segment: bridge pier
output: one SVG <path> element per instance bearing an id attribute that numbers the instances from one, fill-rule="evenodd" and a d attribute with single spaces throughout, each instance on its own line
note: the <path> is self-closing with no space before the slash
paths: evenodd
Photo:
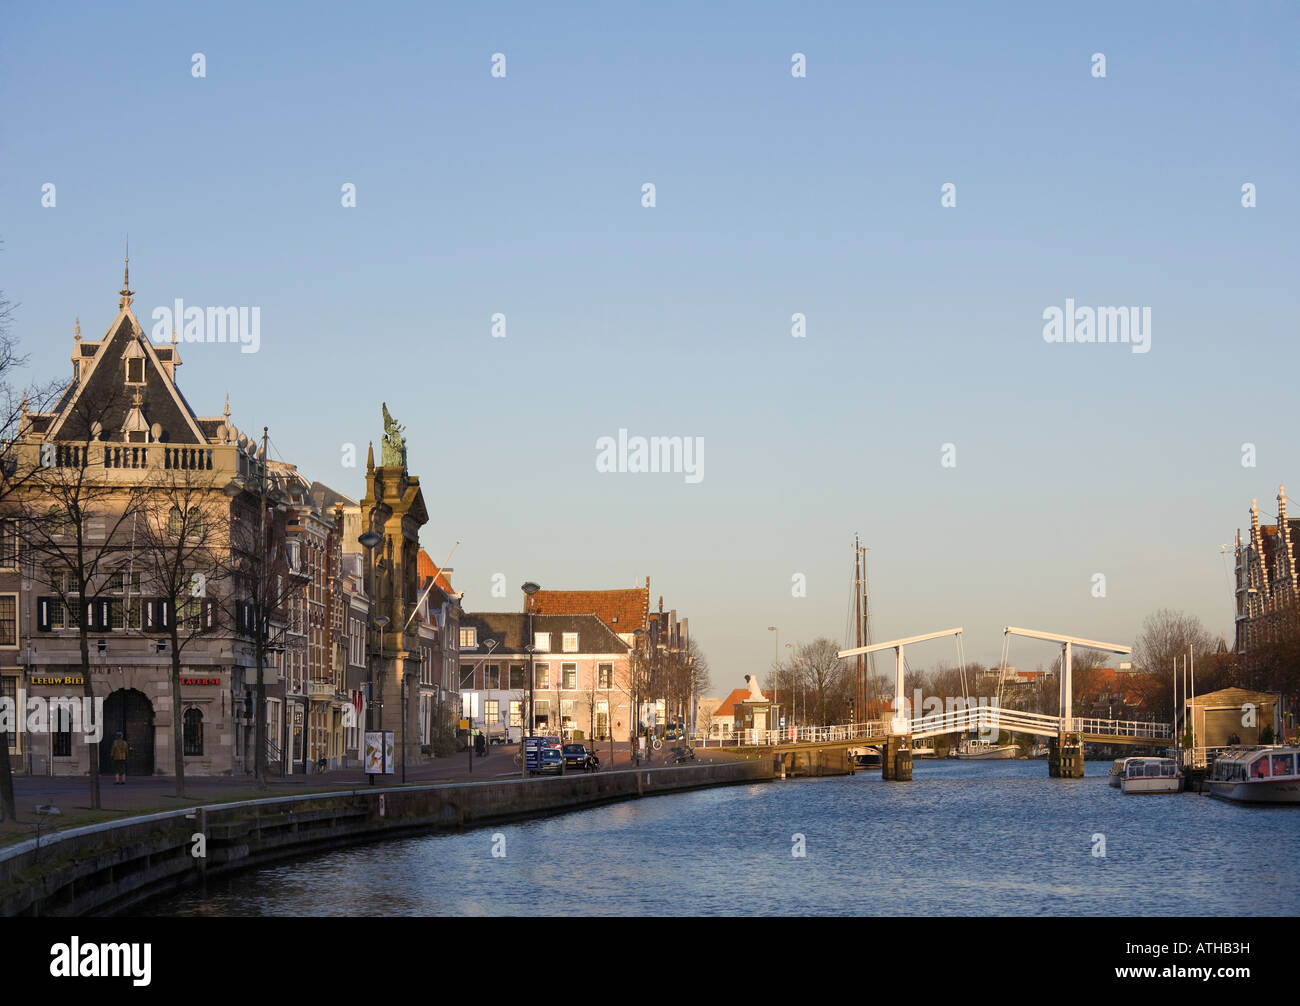
<path id="1" fill-rule="evenodd" d="M 1084 754 L 1081 734 L 1064 732 L 1049 740 L 1049 752 L 1048 756 L 1049 776 L 1053 778 L 1082 778 L 1084 774 Z"/>
<path id="2" fill-rule="evenodd" d="M 882 778 L 894 781 L 912 781 L 912 757 L 909 739 L 906 735 L 891 735 L 887 737 L 882 759 Z"/>

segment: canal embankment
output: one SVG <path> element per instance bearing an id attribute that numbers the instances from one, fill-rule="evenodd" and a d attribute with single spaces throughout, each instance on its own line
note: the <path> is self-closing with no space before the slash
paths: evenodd
<path id="1" fill-rule="evenodd" d="M 283 859 L 396 836 L 504 823 L 649 796 L 770 780 L 775 776 L 771 757 L 705 764 L 454 784 L 388 787 L 366 787 L 200 806 L 67 830 L 0 850 L 0 916 L 107 914 L 126 911 L 141 901 L 203 879 Z"/>

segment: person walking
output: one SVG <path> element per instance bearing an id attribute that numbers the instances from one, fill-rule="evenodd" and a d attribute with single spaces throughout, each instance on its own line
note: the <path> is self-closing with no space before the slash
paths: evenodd
<path id="1" fill-rule="evenodd" d="M 111 757 L 114 764 L 115 779 L 113 784 L 125 784 L 126 764 L 128 753 L 128 746 L 121 732 L 118 732 L 111 747 Z"/>

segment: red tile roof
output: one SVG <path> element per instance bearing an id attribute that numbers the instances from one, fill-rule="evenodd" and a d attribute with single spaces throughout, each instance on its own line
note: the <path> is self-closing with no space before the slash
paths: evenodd
<path id="1" fill-rule="evenodd" d="M 719 705 L 713 714 L 715 718 L 734 718 L 736 703 L 747 701 L 750 690 L 746 687 L 733 690 Z M 772 700 L 769 692 L 763 691 L 762 693 L 765 699 Z"/>
<path id="2" fill-rule="evenodd" d="M 645 626 L 649 610 L 649 580 L 644 588 L 605 590 L 540 590 L 532 596 L 532 609 L 535 614 L 596 615 L 616 633 L 627 634 Z M 524 609 L 528 611 L 526 599 Z"/>
<path id="3" fill-rule="evenodd" d="M 427 580 L 437 574 L 437 585 L 449 595 L 454 593 L 451 586 L 449 574 L 438 571 L 436 564 L 422 547 L 417 554 L 417 573 L 419 581 L 423 585 L 427 584 Z"/>

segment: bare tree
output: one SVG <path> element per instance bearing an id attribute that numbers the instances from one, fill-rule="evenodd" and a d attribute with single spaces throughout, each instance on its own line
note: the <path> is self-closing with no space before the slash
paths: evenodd
<path id="1" fill-rule="evenodd" d="M 1135 662 L 1151 680 L 1145 683 L 1144 697 L 1148 710 L 1162 720 L 1168 720 L 1173 712 L 1172 688 L 1175 662 L 1191 652 L 1199 663 L 1202 658 L 1214 652 L 1215 641 L 1194 616 L 1162 608 L 1146 618 L 1134 645 L 1133 655 Z"/>
<path id="2" fill-rule="evenodd" d="M 181 692 L 181 670 L 183 651 L 196 638 L 225 622 L 214 592 L 226 574 L 230 504 L 223 492 L 204 472 L 191 469 L 171 470 L 161 473 L 141 507 L 137 530 L 139 566 L 155 597 L 163 603 L 163 625 L 171 644 L 171 695 L 176 796 L 185 797 L 183 704 Z"/>
<path id="3" fill-rule="evenodd" d="M 300 564 L 293 561 L 284 514 L 284 495 L 268 476 L 264 446 L 257 463 L 258 478 L 247 480 L 231 511 L 228 567 L 223 577 L 229 586 L 236 630 L 252 636 L 254 645 L 256 710 L 254 729 L 254 772 L 259 788 L 266 788 L 267 737 L 266 732 L 266 669 L 270 654 L 283 653 L 290 647 L 293 622 L 307 582 L 299 573 Z"/>
<path id="4" fill-rule="evenodd" d="M 27 364 L 27 358 L 18 352 L 18 344 L 11 331 L 17 306 L 0 293 L 0 548 L 8 553 L 0 559 L 12 559 L 16 567 L 19 559 L 18 538 L 14 525 L 3 519 L 6 514 L 17 515 L 21 509 L 9 505 L 32 473 L 20 466 L 17 438 L 22 431 L 24 414 L 30 409 L 41 412 L 52 400 L 62 385 L 52 384 L 19 393 L 12 384 L 17 372 Z M 9 752 L 8 722 L 4 715 L 0 713 L 0 820 L 16 818 L 16 812 Z M 17 645 L 19 624 L 17 608 L 15 607 L 12 644 Z M 15 706 L 11 713 L 16 718 L 23 714 Z"/>
<path id="5" fill-rule="evenodd" d="M 839 680 L 845 673 L 845 663 L 838 656 L 839 647 L 829 639 L 821 637 L 799 647 L 799 663 L 804 670 L 814 703 L 815 714 L 819 725 L 827 725 L 827 699 L 832 695 Z"/>
<path id="6" fill-rule="evenodd" d="M 54 628 L 69 622 L 78 632 L 84 697 L 92 702 L 94 697 L 89 650 L 90 627 L 111 618 L 113 598 L 107 596 L 111 578 L 129 559 L 134 543 L 132 531 L 137 523 L 146 494 L 137 472 L 113 470 L 104 462 L 109 449 L 100 439 L 105 429 L 116 428 L 125 407 L 121 390 L 98 397 L 83 395 L 75 397 L 68 407 L 56 441 L 28 445 L 18 464 L 22 518 L 18 522 L 19 534 L 34 563 L 36 575 L 47 577 L 56 603 Z M 92 808 L 100 808 L 99 746 L 88 744 Z"/>

